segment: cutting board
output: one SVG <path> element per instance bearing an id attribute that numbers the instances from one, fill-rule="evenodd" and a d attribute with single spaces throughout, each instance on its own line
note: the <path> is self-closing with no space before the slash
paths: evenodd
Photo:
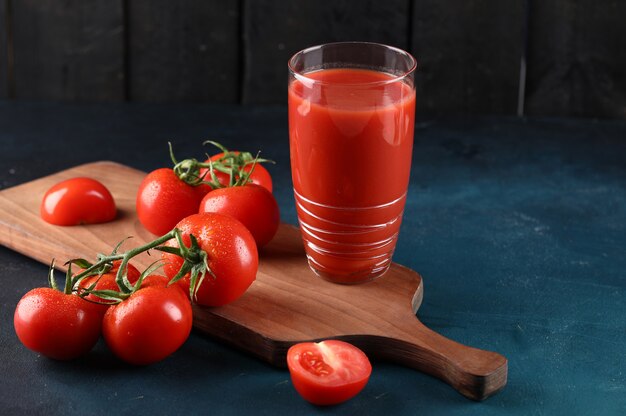
<path id="1" fill-rule="evenodd" d="M 337 285 L 318 278 L 308 268 L 298 228 L 282 223 L 274 240 L 260 251 L 260 264 L 256 280 L 241 298 L 226 306 L 215 308 L 194 306 L 194 325 L 195 329 L 257 356 L 277 366 L 285 366 L 287 348 L 298 342 L 333 338 L 348 341 L 360 347 L 370 358 L 392 361 L 432 375 L 446 382 L 468 398 L 482 400 L 503 388 L 507 379 L 507 359 L 500 354 L 465 346 L 444 337 L 424 326 L 415 316 L 423 295 L 422 279 L 418 273 L 395 263 L 383 277 L 373 282 L 352 286 Z M 0 243 L 46 264 L 55 258 L 59 266 L 69 259 L 79 257 L 94 260 L 97 253 L 109 253 L 114 245 L 126 237 L 133 237 L 124 243 L 122 250 L 141 245 L 155 238 L 139 224 L 134 208 L 136 191 L 146 173 L 120 164 L 105 161 L 81 165 L 28 183 L 0 191 Z M 39 218 L 39 207 L 42 196 L 49 187 L 62 180 L 78 176 L 87 176 L 101 181 L 113 194 L 119 210 L 118 217 L 111 223 L 69 227 L 52 226 Z M 159 254 L 155 252 L 153 256 L 143 255 L 136 258 L 133 264 L 144 267 L 152 263 Z M 42 275 L 42 286 L 46 281 L 46 276 Z"/>

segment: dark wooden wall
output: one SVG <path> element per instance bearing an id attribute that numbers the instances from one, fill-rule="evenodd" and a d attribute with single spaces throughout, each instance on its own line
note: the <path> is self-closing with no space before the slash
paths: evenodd
<path id="1" fill-rule="evenodd" d="M 417 80 L 419 93 L 418 110 L 425 113 L 447 113 L 626 118 L 626 0 L 609 0 L 227 0 L 0 0 L 0 99 L 57 100 L 82 102 L 123 101 L 284 104 L 286 100 L 286 60 L 296 51 L 314 44 L 345 40 L 364 40 L 391 44 L 411 51 L 420 63 Z"/>

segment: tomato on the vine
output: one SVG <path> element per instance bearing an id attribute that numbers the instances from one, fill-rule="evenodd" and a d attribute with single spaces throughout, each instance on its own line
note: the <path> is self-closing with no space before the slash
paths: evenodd
<path id="1" fill-rule="evenodd" d="M 167 233 L 182 219 L 192 214 L 197 213 L 199 204 L 206 193 L 210 191 L 211 187 L 205 184 L 191 185 L 181 180 L 172 168 L 162 168 L 153 171 L 146 176 L 140 185 L 136 200 L 136 208 L 138 217 L 141 223 L 147 230 L 156 235 L 161 235 Z"/>
<path id="2" fill-rule="evenodd" d="M 77 177 L 59 182 L 50 188 L 44 195 L 40 208 L 40 215 L 43 220 L 53 225 L 67 226 L 107 222 L 116 218 L 116 206 L 110 191 L 100 182 L 94 179 L 85 177 Z"/>
<path id="3" fill-rule="evenodd" d="M 212 212 L 227 215 L 235 218 L 244 224 L 252 234 L 259 248 L 267 244 L 276 234 L 280 221 L 279 207 L 272 193 L 262 186 L 250 184 L 243 186 L 238 186 L 216 189 L 206 195 L 201 202 L 199 212 L 203 213 Z"/>
<path id="4" fill-rule="evenodd" d="M 116 282 L 116 277 L 121 261 L 122 260 L 113 261 L 113 265 L 107 272 L 100 275 L 92 275 L 80 280 L 77 287 L 81 290 L 89 289 L 98 291 L 109 290 L 118 291 L 119 288 Z M 83 297 L 88 301 L 95 302 L 100 307 L 102 314 L 104 314 L 113 301 L 103 299 L 94 294 L 90 293 Z M 139 270 L 131 264 L 127 264 L 126 271 L 127 280 L 132 284 L 136 283 L 140 276 Z M 83 270 L 80 270 L 75 273 L 78 274 Z"/>
<path id="5" fill-rule="evenodd" d="M 145 365 L 160 361 L 175 352 L 187 339 L 192 329 L 192 312 L 191 305 L 186 295 L 178 285 L 168 285 L 168 279 L 159 275 L 149 275 L 143 281 L 140 288 L 120 303 L 110 306 L 104 316 L 102 325 L 104 340 L 116 356 L 129 363 L 139 365 Z"/>
<path id="6" fill-rule="evenodd" d="M 262 186 L 272 192 L 273 186 L 272 177 L 266 168 L 260 163 L 254 163 L 250 162 L 242 168 L 243 172 L 250 174 L 248 181 L 248 183 L 252 183 L 257 185 Z M 230 166 L 231 162 L 229 158 L 223 159 L 226 153 L 222 152 L 212 156 L 204 162 L 206 163 L 213 162 L 221 162 L 226 167 Z M 230 186 L 230 175 L 227 173 L 219 171 L 214 169 L 214 173 L 221 185 L 225 187 Z M 207 172 L 210 170 L 205 168 L 200 171 L 201 175 L 207 175 L 206 178 L 211 179 Z M 238 155 L 241 153 L 237 151 L 232 151 L 227 154 Z M 239 175 L 235 175 L 234 181 L 240 179 Z"/>
<path id="7" fill-rule="evenodd" d="M 368 358 L 361 350 L 349 343 L 337 340 L 328 340 L 317 343 L 308 342 L 296 344 L 288 350 L 287 362 L 293 384 L 298 393 L 306 400 L 317 405 L 332 405 L 346 401 L 358 394 L 366 385 L 370 377 L 372 368 Z"/>
<path id="8" fill-rule="evenodd" d="M 102 315 L 99 305 L 89 302 L 74 294 L 68 294 L 52 288 L 43 287 L 34 289 L 25 294 L 18 303 L 14 315 L 14 326 L 17 336 L 24 346 L 47 357 L 60 360 L 67 360 L 79 357 L 91 350 L 99 338 L 101 331 Z"/>
<path id="9" fill-rule="evenodd" d="M 248 152 L 234 152 L 230 151 L 217 142 L 207 141 L 219 148 L 222 152 L 211 157 L 202 163 L 195 159 L 186 159 L 179 162 L 175 158 L 170 143 L 170 156 L 175 166 L 171 169 L 162 168 L 151 172 L 142 182 L 137 193 L 136 204 L 138 218 L 144 227 L 153 234 L 162 235 L 171 230 L 179 221 L 193 213 L 197 213 L 200 202 L 205 195 L 213 189 L 252 183 L 262 186 L 272 192 L 272 180 L 268 171 L 260 163 L 271 161 L 254 157 Z"/>
<path id="10" fill-rule="evenodd" d="M 199 246 L 207 254 L 207 263 L 210 270 L 206 275 L 197 289 L 194 301 L 201 305 L 210 306 L 219 306 L 227 304 L 239 298 L 245 292 L 255 279 L 258 267 L 258 254 L 256 244 L 250 231 L 239 221 L 226 215 L 211 213 L 190 215 L 175 226 L 181 233 L 183 244 L 187 247 L 191 246 L 191 233 L 196 239 Z M 175 254 L 164 252 L 161 256 L 165 262 L 163 269 L 166 275 L 171 279 L 177 275 L 183 264 L 183 259 Z M 185 277 L 178 281 L 179 285 L 189 294 L 190 278 L 189 272 Z M 168 247 L 178 247 L 176 240 L 171 240 L 164 244 Z"/>

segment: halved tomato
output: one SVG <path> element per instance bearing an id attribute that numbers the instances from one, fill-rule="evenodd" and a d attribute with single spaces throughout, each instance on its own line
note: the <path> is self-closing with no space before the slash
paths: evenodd
<path id="1" fill-rule="evenodd" d="M 328 340 L 317 343 L 301 343 L 293 345 L 288 351 L 287 362 L 293 385 L 300 395 L 306 400 L 317 405 L 331 405 L 340 403 L 350 399 L 358 394 L 368 382 L 372 369 L 370 362 L 365 353 L 353 345 L 339 340 Z"/>
<path id="2" fill-rule="evenodd" d="M 66 226 L 72 226 L 84 224 L 92 224 L 108 222 L 116 218 L 117 211 L 115 201 L 109 190 L 100 182 L 94 179 L 86 177 L 75 177 L 60 182 L 48 189 L 43 198 L 40 207 L 40 215 L 43 220 L 53 225 Z"/>

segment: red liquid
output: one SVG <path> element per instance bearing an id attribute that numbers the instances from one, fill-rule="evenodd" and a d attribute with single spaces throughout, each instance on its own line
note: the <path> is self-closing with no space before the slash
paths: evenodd
<path id="1" fill-rule="evenodd" d="M 309 262 L 319 274 L 336 282 L 355 283 L 386 270 L 390 263 L 400 225 L 409 178 L 414 128 L 415 92 L 410 86 L 384 73 L 358 69 L 330 69 L 305 74 L 316 83 L 295 79 L 289 87 L 289 118 L 292 173 L 297 209 Z"/>

